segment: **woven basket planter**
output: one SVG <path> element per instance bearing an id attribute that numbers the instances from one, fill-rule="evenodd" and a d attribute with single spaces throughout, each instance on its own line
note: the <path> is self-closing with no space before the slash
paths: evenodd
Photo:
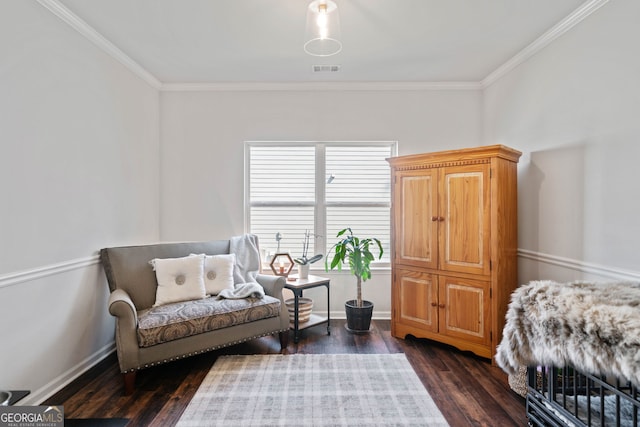
<path id="1" fill-rule="evenodd" d="M 312 311 L 313 305 L 313 300 L 310 298 L 300 297 L 298 307 L 299 305 L 298 315 L 299 323 L 304 323 L 308 321 L 310 317 Z M 295 307 L 294 309 L 295 299 L 286 299 L 285 303 L 287 307 L 289 314 L 290 321 L 293 322 L 295 313 L 294 314 Z"/>

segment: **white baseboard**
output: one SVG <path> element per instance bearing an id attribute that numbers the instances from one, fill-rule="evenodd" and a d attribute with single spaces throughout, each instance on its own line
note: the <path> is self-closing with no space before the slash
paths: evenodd
<path id="1" fill-rule="evenodd" d="M 18 404 L 22 406 L 28 406 L 39 405 L 44 401 L 49 398 L 100 362 L 115 351 L 115 341 L 98 350 L 75 366 L 71 368 L 37 390 L 32 390 L 30 394 L 23 399 Z"/>
<path id="2" fill-rule="evenodd" d="M 378 311 L 374 310 L 372 317 L 373 320 L 391 320 L 391 311 Z M 346 319 L 346 314 L 344 310 L 342 311 L 331 311 L 330 313 L 331 319 L 342 319 L 342 320 Z M 318 314 L 322 314 L 319 311 Z"/>
<path id="3" fill-rule="evenodd" d="M 373 318 L 375 320 L 391 320 L 391 312 L 389 311 L 376 311 L 374 310 L 372 319 Z"/>

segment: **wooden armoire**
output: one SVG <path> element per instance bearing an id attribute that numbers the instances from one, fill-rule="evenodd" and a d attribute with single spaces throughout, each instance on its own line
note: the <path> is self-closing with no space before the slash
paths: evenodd
<path id="1" fill-rule="evenodd" d="M 449 344 L 461 350 L 466 350 L 491 359 L 500 340 L 511 293 L 518 286 L 517 267 L 517 164 L 521 152 L 501 145 L 490 146 L 390 158 L 392 191 L 392 335 L 404 339 L 408 334 Z"/>

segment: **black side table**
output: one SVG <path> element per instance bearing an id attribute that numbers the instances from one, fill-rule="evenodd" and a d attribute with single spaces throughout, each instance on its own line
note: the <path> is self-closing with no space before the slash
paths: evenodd
<path id="1" fill-rule="evenodd" d="M 294 319 L 290 320 L 290 327 L 294 332 L 294 343 L 299 343 L 299 332 L 304 329 L 326 323 L 327 325 L 327 334 L 330 335 L 330 279 L 318 276 L 309 275 L 307 279 L 300 279 L 298 278 L 294 281 L 287 280 L 285 287 L 293 292 L 294 296 Z M 303 290 L 321 286 L 325 286 L 327 290 L 327 317 L 312 314 L 307 322 L 300 324 L 299 319 L 299 300 L 303 295 Z"/>

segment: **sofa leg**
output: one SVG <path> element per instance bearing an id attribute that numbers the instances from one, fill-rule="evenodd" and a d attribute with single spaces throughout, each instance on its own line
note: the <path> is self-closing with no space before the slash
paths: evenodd
<path id="1" fill-rule="evenodd" d="M 133 371 L 131 372 L 123 373 L 124 387 L 125 391 L 125 395 L 129 395 L 133 394 L 135 387 L 135 380 L 137 371 Z"/>
<path id="2" fill-rule="evenodd" d="M 279 332 L 279 337 L 281 348 L 281 350 L 286 350 L 288 346 L 289 336 L 289 331 L 285 331 L 283 332 Z"/>

